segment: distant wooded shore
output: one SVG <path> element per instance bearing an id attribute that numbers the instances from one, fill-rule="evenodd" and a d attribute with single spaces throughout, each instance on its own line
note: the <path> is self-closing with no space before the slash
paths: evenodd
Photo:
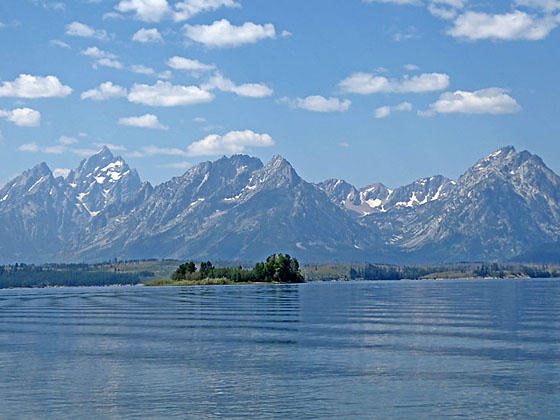
<path id="1" fill-rule="evenodd" d="M 276 260 L 265 270 L 267 262 L 260 263 L 202 262 L 187 262 L 175 260 L 148 260 L 110 261 L 94 264 L 46 264 L 36 265 L 20 263 L 0 266 L 0 288 L 82 287 L 94 286 L 135 285 L 168 286 L 215 285 L 269 283 L 289 283 L 321 281 L 393 280 L 512 278 L 560 278 L 560 265 L 493 263 L 467 263 L 413 266 L 401 266 L 382 264 L 358 263 L 323 263 L 298 265 L 296 270 L 302 277 L 291 277 L 273 276 L 279 269 L 277 254 Z M 290 258 L 290 262 L 282 255 L 283 273 L 290 273 L 286 269 L 295 259 Z"/>

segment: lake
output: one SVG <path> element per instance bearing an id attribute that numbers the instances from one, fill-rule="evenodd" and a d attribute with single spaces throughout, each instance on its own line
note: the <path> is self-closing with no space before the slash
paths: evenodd
<path id="1" fill-rule="evenodd" d="M 452 281 L 417 281 L 330 283 L 173 288 L 120 287 L 0 290 L 0 418 L 127 418 L 365 419 L 370 418 L 420 419 L 456 418 L 481 419 L 560 419 L 560 280 L 456 280 Z"/>

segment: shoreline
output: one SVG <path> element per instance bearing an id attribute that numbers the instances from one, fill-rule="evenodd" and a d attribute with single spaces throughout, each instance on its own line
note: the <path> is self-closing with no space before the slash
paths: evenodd
<path id="1" fill-rule="evenodd" d="M 318 282 L 348 282 L 416 280 L 460 280 L 469 281 L 484 280 L 546 278 L 560 278 L 560 265 L 480 263 L 466 263 L 414 266 L 403 266 L 362 263 L 307 263 L 302 265 L 299 276 L 284 278 L 267 277 L 248 268 L 231 268 L 222 263 L 217 267 L 211 267 L 212 273 L 206 274 L 193 273 L 176 276 L 174 272 L 187 265 L 175 260 L 171 261 L 147 260 L 143 261 L 122 261 L 91 264 L 64 264 L 50 263 L 39 265 L 31 265 L 21 264 L 9 266 L 0 266 L 0 289 L 60 288 L 69 287 L 169 287 L 269 284 L 292 284 L 302 281 L 307 283 Z"/>
<path id="2" fill-rule="evenodd" d="M 389 279 L 379 280 L 355 279 L 351 280 L 344 279 L 332 280 L 317 280 L 298 283 L 266 282 L 255 282 L 223 283 L 219 284 L 215 283 L 200 283 L 178 284 L 163 284 L 159 285 L 141 284 L 119 284 L 96 286 L 98 285 L 84 286 L 56 286 L 34 287 L 12 287 L 0 288 L 0 291 L 5 290 L 21 290 L 44 289 L 63 289 L 68 288 L 75 289 L 104 288 L 147 288 L 170 287 L 197 287 L 206 286 L 210 287 L 229 286 L 269 285 L 291 285 L 302 284 L 325 283 L 362 283 L 389 282 L 393 283 L 403 281 L 407 282 L 420 281 L 465 281 L 488 280 L 544 280 L 559 281 L 560 277 L 537 278 L 525 277 L 465 277 L 457 278 L 436 278 L 414 279 L 405 279 L 393 280 Z"/>
<path id="3" fill-rule="evenodd" d="M 265 285 L 269 284 L 273 285 L 298 284 L 308 283 L 306 282 L 293 283 L 287 282 L 244 282 L 222 281 L 220 278 L 219 281 L 179 281 L 177 282 L 172 280 L 164 279 L 162 280 L 158 280 L 142 285 L 145 287 L 178 287 L 201 286 L 224 286 L 247 285 Z M 154 284 L 159 282 L 164 282 L 161 284 Z"/>

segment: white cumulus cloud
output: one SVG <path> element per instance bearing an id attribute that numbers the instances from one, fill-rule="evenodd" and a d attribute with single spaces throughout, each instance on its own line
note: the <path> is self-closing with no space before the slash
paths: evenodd
<path id="1" fill-rule="evenodd" d="M 119 69 L 123 69 L 124 65 L 118 60 L 107 58 L 101 58 L 96 61 L 93 66 L 96 70 L 98 66 L 111 67 L 109 68 Z"/>
<path id="2" fill-rule="evenodd" d="M 171 17 L 175 22 L 185 21 L 202 12 L 213 11 L 223 7 L 233 8 L 242 6 L 234 0 L 184 0 L 176 2 L 172 8 L 167 0 L 120 0 L 114 8 L 122 13 L 132 12 L 137 19 L 147 22 L 158 22 L 165 18 Z M 113 12 L 111 13 L 106 13 L 103 18 L 116 18 L 122 15 Z"/>
<path id="3" fill-rule="evenodd" d="M 82 148 L 71 148 L 66 145 L 62 144 L 53 145 L 49 146 L 40 146 L 35 142 L 22 144 L 18 149 L 19 151 L 37 153 L 39 152 L 47 154 L 57 154 L 72 153 L 81 156 L 90 156 L 98 151 L 97 150 Z"/>
<path id="4" fill-rule="evenodd" d="M 211 102 L 215 97 L 212 93 L 202 89 L 197 86 L 191 86 L 173 85 L 169 82 L 157 81 L 155 85 L 136 84 L 132 87 L 128 95 L 128 101 L 135 103 L 139 103 L 151 106 L 160 106 L 167 107 Z"/>
<path id="5" fill-rule="evenodd" d="M 273 138 L 268 134 L 258 134 L 248 129 L 243 131 L 231 131 L 224 135 L 212 134 L 199 141 L 194 142 L 188 146 L 187 151 L 188 155 L 193 156 L 210 156 L 226 154 L 234 154 L 243 152 L 250 147 L 270 147 L 275 145 Z"/>
<path id="6" fill-rule="evenodd" d="M 53 39 L 48 43 L 52 46 L 68 49 L 72 48 L 70 46 L 70 45 L 62 41 L 57 39 Z"/>
<path id="7" fill-rule="evenodd" d="M 66 10 L 66 4 L 62 2 L 43 0 L 31 0 L 32 3 L 38 6 L 41 6 L 45 9 L 50 9 L 59 11 L 63 11 Z"/>
<path id="8" fill-rule="evenodd" d="M 430 0 L 428 7 L 428 11 L 433 15 L 441 19 L 450 20 L 456 17 L 460 10 L 463 9 L 468 2 L 468 0 Z"/>
<path id="9" fill-rule="evenodd" d="M 408 112 L 412 111 L 412 105 L 408 102 L 403 102 L 395 106 L 384 106 L 377 108 L 374 112 L 374 117 L 378 119 L 385 118 L 389 116 L 392 112 L 397 111 L 404 112 Z"/>
<path id="10" fill-rule="evenodd" d="M 113 83 L 109 81 L 101 84 L 96 88 L 86 91 L 81 94 L 81 99 L 91 99 L 97 101 L 105 100 L 113 98 L 126 97 L 128 93 L 126 89 L 118 85 L 113 84 Z"/>
<path id="11" fill-rule="evenodd" d="M 173 15 L 173 19 L 177 22 L 186 20 L 202 12 L 217 10 L 222 7 L 234 8 L 242 6 L 234 0 L 184 0 L 175 4 L 175 8 L 176 10 Z"/>
<path id="12" fill-rule="evenodd" d="M 107 52 L 102 50 L 97 47 L 89 47 L 86 49 L 81 51 L 80 54 L 93 58 L 109 58 L 114 59 L 118 57 L 117 55 L 110 53 Z"/>
<path id="13" fill-rule="evenodd" d="M 469 0 L 362 0 L 367 3 L 390 3 L 400 5 L 408 5 L 426 7 L 427 9 L 432 15 L 442 19 L 449 20 L 454 19 L 457 15 L 469 2 Z M 418 36 L 413 33 L 404 34 L 398 33 L 394 37 L 395 41 L 399 41 L 412 38 Z M 519 1 L 556 1 L 554 0 L 516 0 Z"/>
<path id="14" fill-rule="evenodd" d="M 25 74 L 21 74 L 12 82 L 2 82 L 0 89 L 0 97 L 11 97 L 26 98 L 30 99 L 35 98 L 62 97 L 69 96 L 73 90 L 68 86 L 62 85 L 58 78 L 54 76 L 48 76 L 44 77 Z"/>
<path id="15" fill-rule="evenodd" d="M 74 21 L 66 26 L 66 35 L 73 36 L 89 38 L 94 38 L 102 40 L 106 40 L 110 38 L 105 30 L 98 30 L 80 22 Z"/>
<path id="16" fill-rule="evenodd" d="M 40 149 L 37 143 L 33 142 L 34 143 L 30 143 L 22 144 L 22 145 L 18 147 L 18 150 L 25 152 L 30 152 L 35 153 L 39 151 Z"/>
<path id="17" fill-rule="evenodd" d="M 121 14 L 116 12 L 106 12 L 108 13 L 104 13 L 102 17 L 103 20 L 116 19 L 122 19 L 125 17 Z"/>
<path id="18" fill-rule="evenodd" d="M 67 178 L 71 170 L 66 168 L 57 168 L 53 170 L 53 175 L 56 179 L 58 177 Z"/>
<path id="19" fill-rule="evenodd" d="M 215 65 L 211 65 L 203 63 L 197 60 L 190 59 L 178 56 L 174 56 L 167 61 L 167 65 L 172 68 L 176 70 L 199 71 L 207 71 L 215 69 Z"/>
<path id="20" fill-rule="evenodd" d="M 35 127 L 40 125 L 41 116 L 40 112 L 29 108 L 18 108 L 11 110 L 0 110 L 0 117 L 4 118 L 10 121 L 19 126 L 26 127 Z"/>
<path id="21" fill-rule="evenodd" d="M 402 80 L 393 79 L 368 73 L 357 72 L 353 74 L 339 83 L 339 87 L 343 93 L 367 94 L 380 93 L 418 93 L 442 90 L 448 87 L 450 79 L 447 74 L 435 73 L 425 73 L 413 76 L 405 76 Z"/>
<path id="22" fill-rule="evenodd" d="M 124 65 L 118 60 L 118 56 L 112 53 L 101 50 L 97 47 L 90 47 L 85 50 L 81 50 L 80 54 L 93 58 L 96 60 L 93 65 L 93 68 L 96 69 L 100 66 L 110 67 L 117 69 L 123 69 Z"/>
<path id="23" fill-rule="evenodd" d="M 180 22 L 188 19 L 200 13 L 219 9 L 221 7 L 241 7 L 240 4 L 232 0 L 185 0 L 175 4 L 176 11 L 173 15 L 173 19 L 176 22 Z"/>
<path id="24" fill-rule="evenodd" d="M 26 152 L 30 152 L 35 153 L 40 152 L 48 154 L 62 154 L 67 151 L 67 148 L 63 145 L 46 146 L 44 147 L 38 145 L 37 143 L 33 142 L 34 143 L 29 143 L 21 145 L 18 150 Z"/>
<path id="25" fill-rule="evenodd" d="M 124 117 L 119 119 L 118 123 L 122 125 L 143 128 L 158 129 L 163 130 L 167 130 L 168 128 L 167 126 L 163 125 L 159 122 L 158 117 L 152 114 L 144 114 L 146 115 L 131 117 Z"/>
<path id="26" fill-rule="evenodd" d="M 545 12 L 549 13 L 560 9 L 560 0 L 515 0 L 514 4 L 517 6 L 524 6 L 529 8 L 540 9 Z"/>
<path id="27" fill-rule="evenodd" d="M 296 99 L 284 98 L 280 99 L 280 102 L 286 103 L 293 108 L 299 108 L 314 112 L 321 112 L 325 113 L 332 112 L 344 112 L 348 111 L 351 105 L 351 101 L 346 99 L 342 100 L 332 97 L 328 98 L 318 95 L 314 95 L 304 98 L 294 98 Z"/>
<path id="28" fill-rule="evenodd" d="M 137 19 L 148 22 L 158 22 L 167 15 L 171 13 L 171 9 L 167 1 L 168 0 L 121 0 L 114 8 L 122 13 L 133 12 Z"/>
<path id="29" fill-rule="evenodd" d="M 416 71 L 420 70 L 420 67 L 418 65 L 412 64 L 407 64 L 403 67 L 408 71 Z"/>
<path id="30" fill-rule="evenodd" d="M 391 114 L 391 107 L 389 106 L 384 106 L 377 108 L 374 112 L 374 116 L 379 119 L 387 117 Z"/>
<path id="31" fill-rule="evenodd" d="M 163 39 L 157 28 L 148 29 L 142 28 L 133 35 L 132 40 L 143 43 L 154 43 L 163 42 Z"/>
<path id="32" fill-rule="evenodd" d="M 453 37 L 474 41 L 485 39 L 502 40 L 540 40 L 546 37 L 555 28 L 560 24 L 560 17 L 551 15 L 540 17 L 517 10 L 503 14 L 491 14 L 480 12 L 467 11 L 456 18 L 454 22 L 454 26 L 446 32 Z"/>
<path id="33" fill-rule="evenodd" d="M 226 19 L 216 21 L 209 25 L 185 25 L 185 35 L 192 40 L 210 47 L 237 47 L 246 44 L 254 43 L 267 38 L 275 38 L 276 34 L 274 25 L 269 23 L 263 25 L 247 22 L 240 26 L 233 25 Z"/>
<path id="34" fill-rule="evenodd" d="M 440 18 L 440 19 L 449 20 L 454 19 L 457 15 L 457 10 L 452 8 L 440 7 L 434 4 L 430 4 L 428 7 L 429 12 L 434 16 Z"/>
<path id="35" fill-rule="evenodd" d="M 432 116 L 438 113 L 444 114 L 453 113 L 482 114 L 510 114 L 519 112 L 522 108 L 511 96 L 507 94 L 505 89 L 493 87 L 472 92 L 464 91 L 459 91 L 443 93 L 437 101 L 429 106 L 429 110 L 425 111 L 419 111 L 419 115 L 424 116 Z"/>
<path id="36" fill-rule="evenodd" d="M 203 89 L 208 90 L 218 89 L 224 92 L 229 92 L 237 94 L 238 96 L 242 96 L 256 98 L 260 98 L 270 96 L 273 94 L 273 89 L 262 83 L 250 83 L 237 85 L 232 81 L 219 73 L 217 73 L 211 77 L 207 83 L 202 86 Z"/>
<path id="37" fill-rule="evenodd" d="M 155 74 L 155 70 L 149 67 L 142 65 L 132 65 L 130 68 L 133 72 L 138 74 L 153 75 Z"/>

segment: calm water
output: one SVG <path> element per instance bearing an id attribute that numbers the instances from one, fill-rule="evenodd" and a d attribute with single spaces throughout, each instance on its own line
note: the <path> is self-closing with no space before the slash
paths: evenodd
<path id="1" fill-rule="evenodd" d="M 80 288 L 0 291 L 0 418 L 286 418 L 290 419 L 317 418 L 347 419 L 386 418 L 416 419 L 457 418 L 519 418 L 560 419 L 560 281 L 548 280 L 329 283 L 285 286 L 203 287 L 184 288 Z"/>

